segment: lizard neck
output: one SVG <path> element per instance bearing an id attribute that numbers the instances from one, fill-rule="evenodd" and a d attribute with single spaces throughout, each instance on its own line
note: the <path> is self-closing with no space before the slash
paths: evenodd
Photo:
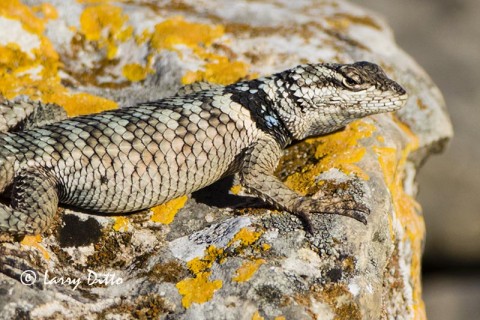
<path id="1" fill-rule="evenodd" d="M 226 92 L 230 94 L 232 101 L 239 103 L 250 111 L 250 114 L 259 129 L 274 137 L 281 147 L 284 148 L 291 143 L 295 139 L 284 120 L 285 120 L 281 113 L 284 113 L 280 109 L 280 105 L 286 103 L 271 93 L 270 84 L 272 77 L 268 78 L 262 78 L 246 82 L 241 82 L 225 87 Z"/>

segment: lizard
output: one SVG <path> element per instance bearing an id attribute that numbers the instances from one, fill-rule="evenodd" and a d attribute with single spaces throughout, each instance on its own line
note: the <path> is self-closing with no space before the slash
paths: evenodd
<path id="1" fill-rule="evenodd" d="M 350 217 L 366 224 L 370 208 L 347 195 L 316 199 L 301 195 L 287 187 L 273 174 L 285 148 L 292 143 L 312 136 L 325 135 L 341 129 L 354 120 L 373 114 L 396 111 L 405 104 L 407 93 L 398 83 L 390 79 L 378 65 L 370 62 L 362 61 L 350 64 L 322 63 L 300 65 L 282 72 L 252 80 L 238 82 L 227 86 L 199 84 L 184 88 L 175 96 L 90 115 L 67 118 L 56 105 L 37 103 L 35 109 L 44 108 L 33 116 L 15 110 L 21 107 L 18 103 L 4 102 L 0 109 L 0 126 L 0 177 L 0 192 L 10 198 L 10 203 L 0 203 L 0 233 L 19 235 L 42 233 L 50 225 L 59 205 L 62 204 L 100 213 L 121 214 L 150 208 L 209 185 L 226 176 L 235 174 L 246 191 L 278 209 L 287 211 L 299 217 L 311 232 L 311 214 L 336 214 Z M 48 114 L 50 118 L 39 115 Z"/>

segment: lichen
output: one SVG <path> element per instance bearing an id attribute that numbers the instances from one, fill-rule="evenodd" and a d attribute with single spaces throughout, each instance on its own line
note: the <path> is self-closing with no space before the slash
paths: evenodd
<path id="1" fill-rule="evenodd" d="M 238 80 L 246 76 L 248 71 L 248 65 L 240 61 L 231 61 L 228 57 L 211 51 L 212 44 L 224 35 L 225 31 L 223 25 L 210 25 L 185 21 L 182 16 L 167 19 L 156 25 L 153 33 L 151 37 L 150 45 L 158 51 L 165 50 L 171 50 L 181 53 L 180 47 L 185 46 L 191 49 L 193 53 L 205 62 L 202 70 L 190 70 L 182 77 L 182 83 L 187 84 L 198 81 L 203 81 L 222 84 L 229 84 Z"/>
<path id="2" fill-rule="evenodd" d="M 203 257 L 197 257 L 187 262 L 187 267 L 194 276 L 185 279 L 177 283 L 177 287 L 182 296 L 182 305 L 186 308 L 190 307 L 191 303 L 203 303 L 209 301 L 213 296 L 214 292 L 222 287 L 222 281 L 217 279 L 210 282 L 211 269 L 214 263 L 224 263 L 230 255 L 241 256 L 247 248 L 252 248 L 254 252 L 262 252 L 268 250 L 269 246 L 266 247 L 256 244 L 263 232 L 256 232 L 246 228 L 242 228 L 227 245 L 226 248 L 218 248 L 212 245 L 207 248 Z M 240 282 L 246 281 L 251 278 L 256 271 L 265 260 L 247 256 L 247 261 L 239 268 L 233 281 Z"/>
<path id="3" fill-rule="evenodd" d="M 119 216 L 120 217 L 115 217 L 115 222 L 113 226 L 111 227 L 116 231 L 128 231 L 128 226 L 129 222 L 127 217 Z"/>
<path id="4" fill-rule="evenodd" d="M 258 310 L 252 315 L 252 316 L 251 320 L 264 320 L 265 318 L 261 316 Z"/>
<path id="5" fill-rule="evenodd" d="M 122 9 L 119 7 L 108 4 L 101 4 L 85 8 L 80 17 L 80 30 L 85 36 L 88 41 L 92 41 L 97 43 L 100 49 L 106 48 L 107 55 L 106 53 L 107 59 L 114 59 L 118 50 L 118 43 L 126 41 L 132 36 L 133 30 L 132 26 L 125 26 L 125 24 L 128 20 L 128 16 L 123 14 Z"/>
<path id="6" fill-rule="evenodd" d="M 50 255 L 48 251 L 41 245 L 42 240 L 42 236 L 40 235 L 26 235 L 21 242 L 21 245 L 32 247 L 40 251 L 45 259 L 48 260 L 50 259 Z"/>
<path id="7" fill-rule="evenodd" d="M 155 265 L 147 275 L 151 279 L 159 282 L 163 282 L 176 283 L 178 282 L 187 275 L 187 271 L 182 264 L 174 260 L 163 263 L 159 263 Z"/>
<path id="8" fill-rule="evenodd" d="M 307 139 L 305 143 L 307 149 L 312 149 L 313 153 L 310 157 L 310 161 L 306 164 L 304 159 L 299 161 L 302 161 L 301 169 L 290 175 L 286 179 L 285 184 L 291 188 L 303 194 L 309 194 L 316 188 L 316 179 L 320 174 L 329 170 L 335 168 L 349 175 L 354 175 L 364 180 L 368 180 L 369 176 L 356 163 L 362 159 L 366 152 L 366 148 L 359 143 L 359 140 L 372 136 L 376 129 L 374 125 L 362 120 L 358 120 L 350 124 L 342 131 L 323 137 Z"/>
<path id="9" fill-rule="evenodd" d="M 105 309 L 98 313 L 98 317 L 101 319 L 110 318 L 125 318 L 124 314 L 130 315 L 131 318 L 138 319 L 159 319 L 161 316 L 174 311 L 174 306 L 167 302 L 164 297 L 154 293 L 149 293 L 151 294 L 133 297 L 121 297 L 119 302 L 110 307 Z M 57 318 L 62 318 L 61 313 Z M 120 315 L 117 317 L 114 315 Z"/>
<path id="10" fill-rule="evenodd" d="M 201 273 L 206 271 L 210 269 L 215 261 L 222 261 L 224 257 L 224 250 L 220 248 L 216 248 L 215 246 L 211 245 L 205 251 L 204 257 L 200 258 L 195 258 L 191 260 L 187 263 L 188 268 L 195 274 Z"/>
<path id="11" fill-rule="evenodd" d="M 182 296 L 182 304 L 185 308 L 189 308 L 192 303 L 198 303 L 200 304 L 209 301 L 213 296 L 214 292 L 222 287 L 222 281 L 218 280 L 210 281 L 209 279 L 211 272 L 201 272 L 196 275 L 195 278 L 188 278 L 178 282 L 176 286 L 179 292 Z"/>
<path id="12" fill-rule="evenodd" d="M 328 23 L 335 29 L 340 31 L 344 30 L 348 28 L 353 24 L 366 26 L 377 30 L 381 30 L 382 28 L 375 20 L 368 16 L 357 16 L 349 14 L 343 13 L 338 13 L 331 16 L 326 19 L 327 23 Z"/>
<path id="13" fill-rule="evenodd" d="M 146 78 L 148 74 L 149 70 L 148 67 L 140 65 L 141 64 L 135 63 L 129 63 L 124 66 L 122 70 L 122 73 L 124 77 L 133 82 L 137 82 L 142 80 Z"/>
<path id="14" fill-rule="evenodd" d="M 42 5 L 35 7 L 29 7 L 16 0 L 5 0 L 0 7 L 0 16 L 18 20 L 22 25 L 25 31 L 35 36 L 39 39 L 40 46 L 27 52 L 17 44 L 11 43 L 0 46 L 0 94 L 9 100 L 19 95 L 26 95 L 35 100 L 41 100 L 45 102 L 56 103 L 64 107 L 70 116 L 97 112 L 103 110 L 116 108 L 117 104 L 113 101 L 85 93 L 71 93 L 61 82 L 59 72 L 62 67 L 59 56 L 50 40 L 44 35 L 45 23 L 50 19 L 55 19 L 57 15 L 55 8 L 51 5 Z"/>
<path id="15" fill-rule="evenodd" d="M 266 262 L 264 259 L 254 259 L 256 260 L 248 261 L 244 261 L 244 263 L 237 269 L 235 277 L 232 278 L 233 281 L 238 282 L 245 282 L 247 281 L 253 276 L 260 266 Z"/>
<path id="16" fill-rule="evenodd" d="M 187 196 L 184 196 L 171 200 L 161 205 L 152 208 L 153 215 L 152 213 L 151 221 L 164 224 L 169 224 L 173 221 L 175 216 L 180 209 L 183 208 L 188 198 Z"/>
<path id="17" fill-rule="evenodd" d="M 358 320 L 362 319 L 360 309 L 353 296 L 345 285 L 346 284 L 337 283 L 333 284 L 327 284 L 321 287 L 315 285 L 311 287 L 308 293 L 304 294 L 298 294 L 294 296 L 296 302 L 307 307 L 307 311 L 312 318 L 316 318 L 318 316 L 312 307 L 312 303 L 314 300 L 323 302 L 329 306 L 334 316 L 333 320 L 341 320 L 345 319 Z"/>
<path id="18" fill-rule="evenodd" d="M 400 151 L 402 156 L 397 155 L 397 149 L 391 147 L 379 146 L 373 147 L 376 153 L 383 172 L 384 178 L 391 195 L 395 211 L 395 217 L 399 219 L 401 224 L 405 231 L 405 238 L 398 240 L 410 243 L 412 255 L 410 266 L 413 291 L 412 293 L 413 309 L 415 319 L 426 319 L 425 310 L 423 301 L 421 297 L 421 264 L 422 244 L 425 234 L 425 228 L 423 216 L 421 214 L 421 207 L 412 196 L 406 193 L 403 185 L 404 175 L 408 158 L 410 154 L 418 148 L 419 144 L 418 137 L 404 124 L 397 120 L 397 124 L 403 131 L 409 139 L 409 141 L 404 149 Z M 393 237 L 396 233 L 391 232 Z"/>
<path id="19" fill-rule="evenodd" d="M 242 186 L 240 185 L 235 185 L 231 187 L 229 191 L 234 195 L 238 195 L 242 189 Z"/>

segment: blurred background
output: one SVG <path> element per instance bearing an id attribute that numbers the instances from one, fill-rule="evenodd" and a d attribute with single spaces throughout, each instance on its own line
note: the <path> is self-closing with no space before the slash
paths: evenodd
<path id="1" fill-rule="evenodd" d="M 446 153 L 431 157 L 420 171 L 418 179 L 420 188 L 419 200 L 423 207 L 427 229 L 427 239 L 423 264 L 424 295 L 428 320 L 465 319 L 480 319 L 480 80 L 480 0 L 404 0 L 400 1 L 380 0 L 353 0 L 351 1 L 382 14 L 394 30 L 397 42 L 406 51 L 426 70 L 443 92 L 454 125 L 455 135 Z"/>

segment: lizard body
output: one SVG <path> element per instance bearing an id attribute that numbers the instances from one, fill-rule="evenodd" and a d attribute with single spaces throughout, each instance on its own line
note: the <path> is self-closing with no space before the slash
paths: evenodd
<path id="1" fill-rule="evenodd" d="M 273 173 L 285 147 L 294 141 L 315 135 L 327 134 L 343 127 L 355 119 L 377 113 L 394 111 L 403 105 L 407 97 L 405 91 L 376 65 L 368 62 L 358 62 L 354 64 L 316 64 L 302 65 L 271 76 L 237 83 L 225 87 L 200 85 L 181 90 L 181 95 L 111 111 L 66 119 L 50 104 L 51 122 L 43 118 L 40 125 L 30 124 L 22 131 L 0 133 L 0 193 L 8 191 L 11 201 L 10 205 L 0 204 L 0 233 L 23 234 L 42 232 L 48 227 L 60 203 L 104 213 L 124 213 L 145 209 L 197 190 L 233 173 L 237 173 L 243 186 L 250 192 L 274 206 L 297 215 L 309 226 L 309 215 L 313 213 L 329 213 L 349 216 L 365 223 L 368 208 L 350 198 L 314 199 L 303 197 L 286 187 Z M 0 112 L 0 124 L 5 123 L 3 131 L 15 128 L 13 121 Z M 17 113 L 18 121 L 31 118 Z"/>

